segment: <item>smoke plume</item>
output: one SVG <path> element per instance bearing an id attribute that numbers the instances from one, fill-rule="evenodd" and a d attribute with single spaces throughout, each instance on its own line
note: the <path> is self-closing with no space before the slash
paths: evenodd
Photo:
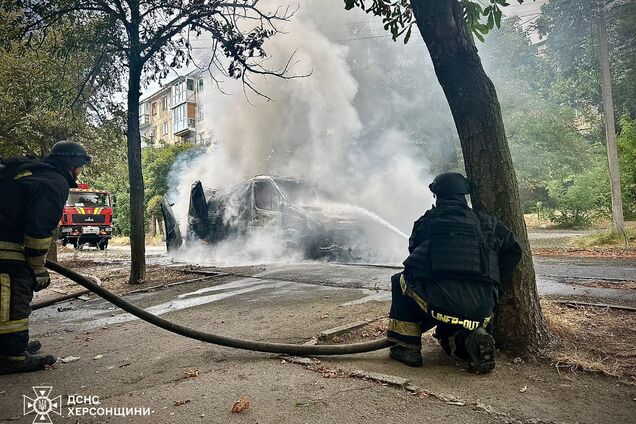
<path id="1" fill-rule="evenodd" d="M 303 1 L 296 15 L 281 27 L 282 31 L 266 43 L 265 48 L 270 58 L 267 63 L 273 69 L 280 67 L 293 55 L 295 64 L 290 73 L 307 77 L 287 80 L 273 77 L 253 78 L 254 86 L 269 97 L 271 101 L 244 91 L 239 81 L 222 80 L 222 93 L 209 80 L 198 101 L 203 108 L 204 120 L 197 123 L 214 142 L 206 153 L 189 162 L 175 165 L 171 177 L 178 187 L 172 195 L 181 229 L 185 229 L 191 183 L 199 179 L 205 188 L 223 188 L 261 174 L 297 177 L 332 195 L 322 206 L 327 210 L 334 210 L 368 224 L 371 241 L 379 254 L 373 259 L 398 262 L 406 258 L 408 242 L 401 233 L 409 234 L 413 222 L 434 202 L 427 188 L 431 180 L 430 157 L 443 154 L 442 144 L 451 144 L 455 137 L 449 112 L 421 40 L 411 41 L 408 46 L 390 41 L 385 32 L 376 32 L 382 23 L 358 11 L 345 12 L 341 1 Z M 249 240 L 228 240 L 216 246 L 197 247 L 186 254 L 192 259 L 206 257 L 215 262 L 230 263 L 250 263 L 280 259 L 284 252 L 276 235 L 269 237 L 260 234 Z"/>

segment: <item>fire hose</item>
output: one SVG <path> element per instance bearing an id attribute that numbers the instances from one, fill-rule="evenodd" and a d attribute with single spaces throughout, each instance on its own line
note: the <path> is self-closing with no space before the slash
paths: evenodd
<path id="1" fill-rule="evenodd" d="M 196 340 L 222 346 L 254 351 L 304 356 L 311 355 L 338 355 L 362 353 L 378 350 L 392 346 L 394 343 L 385 338 L 368 342 L 339 345 L 301 345 L 265 342 L 228 337 L 200 331 L 166 320 L 132 304 L 97 284 L 91 279 L 65 267 L 54 261 L 46 260 L 46 267 L 73 281 L 115 305 L 125 311 L 149 323 L 176 334 Z"/>

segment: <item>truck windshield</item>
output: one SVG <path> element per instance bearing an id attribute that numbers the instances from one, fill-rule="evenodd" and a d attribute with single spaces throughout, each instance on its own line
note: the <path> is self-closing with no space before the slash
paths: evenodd
<path id="1" fill-rule="evenodd" d="M 74 207 L 110 207 L 110 201 L 109 197 L 107 193 L 91 192 L 71 192 L 67 200 L 66 205 Z"/>

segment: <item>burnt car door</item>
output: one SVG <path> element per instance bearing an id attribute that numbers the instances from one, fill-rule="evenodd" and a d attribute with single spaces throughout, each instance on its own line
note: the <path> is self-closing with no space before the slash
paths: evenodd
<path id="1" fill-rule="evenodd" d="M 213 230 L 210 225 L 208 206 L 204 191 L 200 181 L 196 181 L 191 187 L 190 202 L 188 212 L 186 235 L 188 242 L 192 240 L 200 240 L 207 241 L 209 234 Z"/>
<path id="2" fill-rule="evenodd" d="M 182 238 L 178 223 L 172 210 L 172 205 L 168 200 L 166 196 L 164 196 L 161 203 L 161 210 L 166 230 L 165 234 L 167 251 L 170 252 L 178 250 L 182 244 Z"/>
<path id="3" fill-rule="evenodd" d="M 251 223 L 253 227 L 278 226 L 282 225 L 282 212 L 284 205 L 284 198 L 271 179 L 258 179 L 253 181 L 252 187 L 253 189 L 253 210 Z"/>

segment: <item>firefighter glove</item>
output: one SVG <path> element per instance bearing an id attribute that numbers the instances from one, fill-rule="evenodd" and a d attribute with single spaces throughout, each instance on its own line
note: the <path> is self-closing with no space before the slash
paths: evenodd
<path id="1" fill-rule="evenodd" d="M 36 292 L 46 288 L 50 285 L 50 281 L 51 282 L 49 273 L 45 270 L 44 272 L 35 274 L 35 289 L 34 289 Z"/>

